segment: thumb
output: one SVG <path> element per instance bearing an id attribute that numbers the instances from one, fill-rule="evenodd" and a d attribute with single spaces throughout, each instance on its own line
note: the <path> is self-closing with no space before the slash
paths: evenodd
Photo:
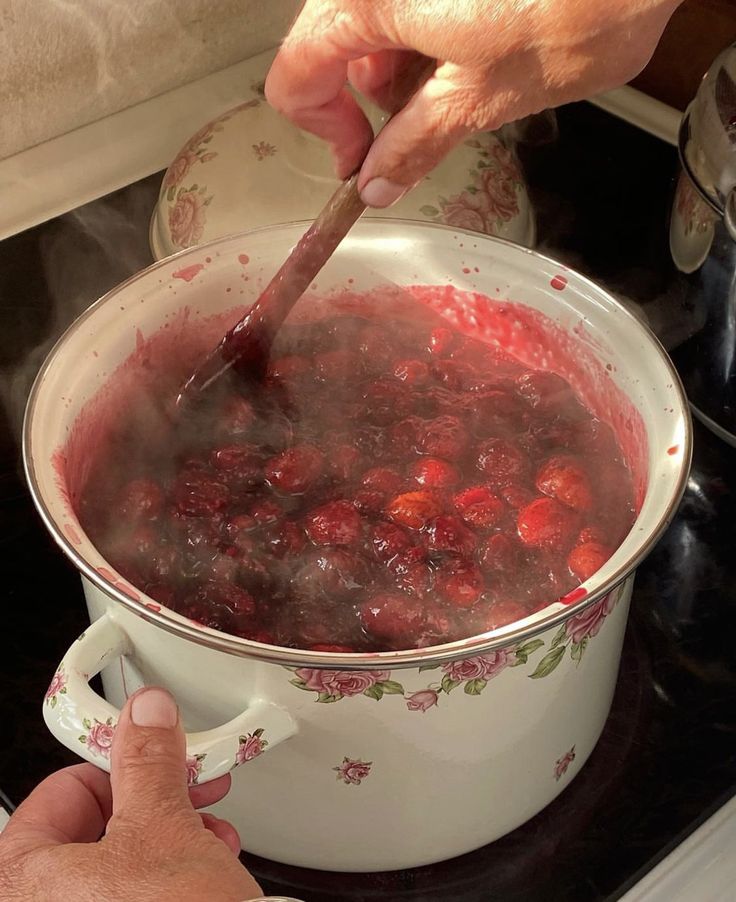
<path id="1" fill-rule="evenodd" d="M 145 688 L 134 694 L 125 705 L 115 732 L 111 756 L 111 782 L 113 797 L 113 821 L 122 817 L 127 821 L 134 821 L 140 826 L 153 822 L 160 823 L 162 812 L 168 816 L 178 814 L 198 821 L 187 791 L 185 737 L 181 724 L 177 705 L 170 693 L 160 688 Z"/>

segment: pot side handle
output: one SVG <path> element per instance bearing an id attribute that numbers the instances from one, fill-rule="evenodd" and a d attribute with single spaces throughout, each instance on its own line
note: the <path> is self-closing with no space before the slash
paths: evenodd
<path id="1" fill-rule="evenodd" d="M 70 647 L 56 671 L 43 701 L 43 717 L 50 731 L 63 745 L 104 770 L 110 771 L 110 748 L 120 712 L 89 687 L 89 680 L 116 659 L 131 652 L 132 646 L 126 633 L 106 615 L 102 615 Z M 190 784 L 208 782 L 249 761 L 294 735 L 298 729 L 296 721 L 286 710 L 272 703 L 257 699 L 243 712 L 228 722 L 210 730 L 187 734 L 187 771 Z"/>

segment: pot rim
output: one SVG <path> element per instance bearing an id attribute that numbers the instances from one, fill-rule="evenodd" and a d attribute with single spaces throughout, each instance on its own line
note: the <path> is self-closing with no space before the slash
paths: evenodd
<path id="1" fill-rule="evenodd" d="M 72 337 L 95 312 L 142 276 L 168 266 L 179 258 L 216 248 L 236 238 L 310 225 L 311 221 L 296 221 L 266 226 L 219 238 L 207 243 L 184 249 L 137 272 L 92 303 L 61 335 L 48 353 L 33 382 L 24 414 L 22 445 L 24 471 L 35 506 L 53 539 L 82 575 L 106 595 L 150 623 L 184 639 L 230 654 L 294 668 L 304 667 L 343 670 L 378 670 L 411 668 L 429 663 L 440 664 L 514 645 L 555 628 L 619 587 L 650 552 L 672 519 L 686 487 L 692 456 L 692 423 L 685 391 L 670 358 L 652 330 L 609 293 L 573 268 L 565 266 L 565 270 L 596 293 L 602 293 L 633 328 L 643 335 L 666 369 L 683 418 L 682 463 L 671 497 L 659 520 L 636 552 L 601 585 L 578 599 L 556 600 L 522 620 L 464 639 L 425 648 L 363 653 L 330 653 L 263 644 L 202 626 L 198 626 L 155 602 L 136 587 L 139 598 L 134 600 L 96 570 L 63 533 L 42 495 L 37 478 L 31 427 L 48 369 Z M 504 239 L 442 224 L 421 223 L 422 228 L 455 233 L 480 241 L 496 243 L 558 267 L 562 265 L 552 258 Z M 418 226 L 415 221 L 375 217 L 370 220 L 373 224 Z M 156 604 L 160 611 L 148 607 L 146 602 Z"/>

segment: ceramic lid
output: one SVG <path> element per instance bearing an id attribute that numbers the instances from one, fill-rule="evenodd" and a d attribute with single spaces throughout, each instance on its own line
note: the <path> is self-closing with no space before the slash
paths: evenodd
<path id="1" fill-rule="evenodd" d="M 261 81 L 251 86 L 247 100 L 201 128 L 183 147 L 166 172 L 151 224 L 150 241 L 154 258 L 161 259 L 185 248 L 231 234 L 277 223 L 314 219 L 338 184 L 326 144 L 297 128 L 267 105 Z M 518 159 L 495 134 L 483 133 L 468 139 L 453 152 L 405 198 L 389 210 L 368 211 L 367 215 L 437 222 L 505 238 L 531 247 L 535 239 L 534 219 Z M 377 108 L 361 102 L 375 129 L 381 124 L 384 114 Z"/>

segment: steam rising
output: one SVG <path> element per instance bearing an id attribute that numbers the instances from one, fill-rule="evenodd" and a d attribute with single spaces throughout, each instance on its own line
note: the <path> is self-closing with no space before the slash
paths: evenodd
<path id="1" fill-rule="evenodd" d="M 47 304 L 41 309 L 45 319 L 34 337 L 38 342 L 28 350 L 21 347 L 14 349 L 19 358 L 8 361 L 0 370 L 0 401 L 5 409 L 14 435 L 19 440 L 26 401 L 37 372 L 52 347 L 64 330 L 92 303 L 116 285 L 151 262 L 145 225 L 155 200 L 157 177 L 153 177 L 109 198 L 94 202 L 62 217 L 58 221 L 34 230 L 39 237 L 36 257 L 42 270 L 42 278 L 36 273 L 21 274 L 21 278 L 32 286 L 37 283 L 46 291 Z M 28 266 L 34 266 L 34 257 L 29 253 Z M 16 303 L 25 299 L 23 294 L 20 299 L 8 298 Z M 20 316 L 30 315 L 21 308 Z M 30 240 L 26 244 L 35 250 Z M 34 296 L 29 302 L 38 301 Z"/>

